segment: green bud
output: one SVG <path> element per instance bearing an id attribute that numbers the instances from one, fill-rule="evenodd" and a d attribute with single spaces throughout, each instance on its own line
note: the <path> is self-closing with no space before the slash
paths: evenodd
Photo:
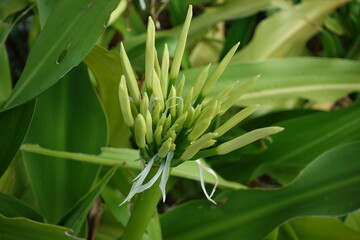
<path id="1" fill-rule="evenodd" d="M 192 125 L 194 117 L 194 113 L 195 111 L 193 107 L 190 107 L 187 111 L 187 118 L 183 124 L 184 127 L 189 129 Z"/>
<path id="2" fill-rule="evenodd" d="M 203 109 L 199 117 L 196 121 L 200 121 L 199 122 L 205 119 L 209 119 L 208 118 L 212 119 L 214 117 L 215 113 L 215 112 L 218 108 L 218 101 L 215 101 L 215 103 L 206 107 L 207 108 Z"/>
<path id="3" fill-rule="evenodd" d="M 136 104 L 139 102 L 140 93 L 136 78 L 133 70 L 127 55 L 124 48 L 123 44 L 121 42 L 120 47 L 120 57 L 122 70 L 124 71 L 125 78 L 127 85 L 128 86 L 131 98 L 133 99 Z"/>
<path id="4" fill-rule="evenodd" d="M 168 92 L 168 81 L 169 81 L 168 77 L 169 65 L 169 53 L 168 46 L 169 45 L 165 44 L 164 50 L 162 58 L 161 73 L 161 75 L 160 80 L 163 93 L 164 96 L 166 96 Z"/>
<path id="5" fill-rule="evenodd" d="M 163 132 L 167 132 L 169 129 L 171 125 L 171 121 L 172 123 L 171 119 L 172 119 L 171 115 L 167 115 L 169 116 L 167 117 L 163 126 L 165 126 L 163 128 Z"/>
<path id="6" fill-rule="evenodd" d="M 161 87 L 160 82 L 160 81 L 157 74 L 155 70 L 153 68 L 153 72 L 152 87 L 154 95 L 157 99 L 157 101 L 161 102 L 162 105 L 164 105 L 164 101 L 163 103 L 164 98 Z"/>
<path id="7" fill-rule="evenodd" d="M 145 148 L 146 144 L 145 140 L 146 132 L 146 123 L 144 117 L 140 114 L 139 113 L 135 120 L 134 132 L 135 136 L 135 141 L 138 147 L 141 148 Z"/>
<path id="8" fill-rule="evenodd" d="M 158 76 L 161 76 L 161 70 L 158 58 L 158 56 L 155 46 L 154 48 L 154 58 L 155 56 L 154 61 L 154 67 L 156 72 Z"/>
<path id="9" fill-rule="evenodd" d="M 163 126 L 165 122 L 166 118 L 166 115 L 164 114 L 162 114 L 156 125 L 156 128 L 160 127 L 158 126 Z"/>
<path id="10" fill-rule="evenodd" d="M 184 113 L 177 118 L 174 124 L 175 125 L 177 125 L 177 128 L 175 128 L 176 132 L 178 132 L 180 130 L 184 123 L 187 119 L 188 112 L 186 112 Z"/>
<path id="11" fill-rule="evenodd" d="M 194 116 L 193 120 L 194 122 L 197 121 L 197 120 L 199 117 L 202 111 L 202 105 L 200 104 L 198 105 L 197 105 L 194 112 Z"/>
<path id="12" fill-rule="evenodd" d="M 134 125 L 134 120 L 131 111 L 129 98 L 127 89 L 125 77 L 122 74 L 119 86 L 119 99 L 121 110 L 123 117 L 125 125 L 129 127 L 133 127 Z"/>
<path id="13" fill-rule="evenodd" d="M 195 101 L 196 102 L 199 95 L 207 79 L 209 71 L 211 64 L 211 63 L 202 69 L 202 70 L 199 74 L 194 85 L 193 101 Z"/>
<path id="14" fill-rule="evenodd" d="M 216 132 L 221 136 L 227 132 L 229 130 L 235 126 L 244 119 L 253 113 L 257 109 L 257 105 L 253 106 L 251 106 L 244 109 L 239 112 L 232 117 L 228 120 L 222 125 L 215 130 L 214 132 Z"/>
<path id="15" fill-rule="evenodd" d="M 247 81 L 243 84 L 233 93 L 224 101 L 222 103 L 222 107 L 221 111 L 224 113 L 235 103 L 236 103 L 241 96 L 247 91 L 260 76 L 260 75 L 257 76 Z"/>
<path id="16" fill-rule="evenodd" d="M 191 142 L 195 141 L 197 139 L 207 130 L 211 123 L 211 118 L 206 118 L 208 119 L 203 119 L 202 121 L 195 123 L 193 130 L 189 134 L 187 139 Z"/>
<path id="17" fill-rule="evenodd" d="M 229 94 L 239 82 L 240 81 L 236 81 L 236 82 L 230 85 L 221 91 L 213 97 L 212 97 L 210 101 L 206 103 L 206 105 L 210 105 L 214 104 L 215 100 L 216 101 L 222 102 Z"/>
<path id="18" fill-rule="evenodd" d="M 153 142 L 153 137 L 152 122 L 152 118 L 150 113 L 148 109 L 147 111 L 146 118 L 146 140 L 148 144 L 149 142 L 149 144 Z"/>
<path id="19" fill-rule="evenodd" d="M 233 151 L 253 142 L 269 135 L 275 134 L 283 130 L 285 128 L 279 127 L 265 127 L 267 128 L 263 128 L 257 129 L 242 135 L 236 138 L 222 144 L 216 147 L 216 154 L 221 155 L 223 155 Z"/>
<path id="20" fill-rule="evenodd" d="M 184 108 L 184 102 L 182 101 L 178 103 L 179 105 L 177 107 L 177 111 L 176 115 L 179 116 L 182 114 L 183 114 Z"/>
<path id="21" fill-rule="evenodd" d="M 176 90 L 174 86 L 171 86 L 171 88 L 168 98 L 167 102 L 170 113 L 175 120 L 176 114 L 176 108 L 178 99 L 177 98 L 176 94 Z"/>
<path id="22" fill-rule="evenodd" d="M 155 138 L 155 142 L 158 147 L 162 142 L 162 135 L 163 125 L 162 127 L 161 125 L 157 127 L 154 134 Z"/>
<path id="23" fill-rule="evenodd" d="M 212 145 L 214 140 L 211 140 L 218 135 L 216 134 L 218 133 L 207 133 L 191 144 L 184 152 L 181 156 L 180 159 L 184 161 L 191 159 L 198 151 L 208 146 L 212 143 Z"/>
<path id="24" fill-rule="evenodd" d="M 145 116 L 148 110 L 149 103 L 149 99 L 147 94 L 145 91 L 142 95 L 142 98 L 140 100 L 140 113 L 144 116 Z"/>
<path id="25" fill-rule="evenodd" d="M 159 119 L 160 115 L 161 111 L 162 113 L 162 108 L 161 104 L 156 101 L 155 100 L 155 105 L 152 115 L 153 120 L 153 124 L 155 124 L 156 125 Z"/>
<path id="26" fill-rule="evenodd" d="M 164 139 L 171 138 L 175 141 L 175 140 L 177 136 L 175 132 L 175 130 L 176 126 L 174 124 L 167 132 L 164 137 Z"/>
<path id="27" fill-rule="evenodd" d="M 175 53 L 172 64 L 170 72 L 170 85 L 173 85 L 178 75 L 184 52 L 186 44 L 187 36 L 189 29 L 192 16 L 192 6 L 190 5 L 188 9 L 187 15 L 180 36 Z"/>
<path id="28" fill-rule="evenodd" d="M 204 97 L 208 95 L 211 89 L 215 84 L 218 80 L 221 75 L 224 71 L 229 63 L 231 59 L 235 53 L 240 43 L 239 43 L 234 46 L 233 47 L 222 60 L 218 65 L 217 67 L 209 77 L 204 85 L 204 86 L 201 91 L 201 95 Z"/>
<path id="29" fill-rule="evenodd" d="M 182 96 L 182 92 L 185 84 L 185 75 L 182 75 L 181 79 L 177 86 L 176 87 L 176 92 L 177 96 L 181 97 Z"/>
<path id="30" fill-rule="evenodd" d="M 152 91 L 151 84 L 154 66 L 155 52 L 154 54 L 155 44 L 155 26 L 153 21 L 151 17 L 149 17 L 148 20 L 147 37 L 146 42 L 145 63 L 145 84 L 147 89 L 151 91 Z"/>
<path id="31" fill-rule="evenodd" d="M 192 106 L 193 95 L 194 91 L 194 87 L 191 87 L 189 91 L 188 91 L 184 101 L 184 109 L 186 110 Z"/>
<path id="32" fill-rule="evenodd" d="M 172 138 L 168 138 L 162 145 L 158 151 L 158 156 L 162 158 L 167 157 L 165 156 L 169 153 L 173 143 L 173 139 Z"/>

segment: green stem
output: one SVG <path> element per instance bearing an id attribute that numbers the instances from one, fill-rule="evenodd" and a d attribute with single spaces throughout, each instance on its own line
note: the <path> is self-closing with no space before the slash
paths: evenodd
<path id="1" fill-rule="evenodd" d="M 141 238 L 147 227 L 157 208 L 157 204 L 161 196 L 161 192 L 159 186 L 159 179 L 154 185 L 145 191 L 137 197 L 136 202 L 127 225 L 123 235 L 122 240 L 137 240 Z M 149 177 L 152 177 L 156 173 L 158 169 L 153 168 L 149 174 Z"/>

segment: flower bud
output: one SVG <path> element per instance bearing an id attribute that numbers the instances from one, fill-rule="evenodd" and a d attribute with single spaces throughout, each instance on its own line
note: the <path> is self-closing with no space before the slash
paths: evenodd
<path id="1" fill-rule="evenodd" d="M 224 113 L 243 95 L 253 84 L 260 76 L 260 75 L 257 76 L 247 81 L 243 84 L 233 93 L 224 101 L 222 103 L 222 107 L 221 111 Z"/>
<path id="2" fill-rule="evenodd" d="M 138 147 L 141 148 L 145 148 L 146 144 L 145 140 L 146 134 L 146 123 L 144 117 L 140 114 L 139 113 L 135 120 L 134 131 L 135 137 L 135 141 Z"/>
<path id="3" fill-rule="evenodd" d="M 188 139 L 191 142 L 195 141 L 197 139 L 207 130 L 211 123 L 211 118 L 208 118 L 203 120 L 199 122 L 197 122 L 194 126 L 194 127 L 188 136 L 187 140 Z"/>
<path id="4" fill-rule="evenodd" d="M 206 147 L 207 146 L 212 145 L 214 140 L 211 140 L 219 134 L 215 133 L 207 133 L 191 144 L 184 152 L 181 156 L 180 159 L 182 159 L 184 161 L 191 159 L 198 151 Z"/>
<path id="5" fill-rule="evenodd" d="M 257 105 L 253 106 L 251 106 L 244 109 L 239 112 L 232 117 L 228 120 L 222 125 L 215 130 L 214 132 L 216 132 L 221 136 L 224 134 L 229 130 L 235 126 L 241 121 L 250 115 L 257 109 Z"/>
<path id="6" fill-rule="evenodd" d="M 222 144 L 216 147 L 216 154 L 221 155 L 226 154 L 242 147 L 255 141 L 265 137 L 269 135 L 275 134 L 283 130 L 285 128 L 279 127 L 267 127 L 265 128 L 260 128 L 249 132 L 229 141 Z"/>
<path id="7" fill-rule="evenodd" d="M 162 158 L 166 157 L 166 155 L 170 152 L 172 144 L 173 144 L 173 140 L 171 137 L 167 139 L 162 145 L 158 151 L 158 156 Z"/>
<path id="8" fill-rule="evenodd" d="M 229 63 L 231 59 L 235 53 L 240 43 L 237 43 L 236 45 L 232 47 L 232 48 L 226 55 L 218 65 L 211 75 L 210 75 L 201 91 L 201 96 L 205 97 L 206 96 L 210 93 L 210 91 L 226 68 Z"/>
<path id="9" fill-rule="evenodd" d="M 129 127 L 133 127 L 134 125 L 134 121 L 133 117 L 131 113 L 130 103 L 127 88 L 125 78 L 126 77 L 122 76 L 120 81 L 119 88 L 119 98 L 121 110 L 123 117 L 125 125 Z"/>
<path id="10" fill-rule="evenodd" d="M 129 60 L 124 48 L 123 44 L 121 42 L 120 47 L 120 54 L 121 66 L 124 73 L 126 82 L 129 89 L 130 95 L 136 104 L 139 102 L 140 94 L 139 88 L 137 82 L 135 75 Z"/>
<path id="11" fill-rule="evenodd" d="M 192 6 L 190 5 L 188 9 L 187 15 L 180 35 L 179 41 L 176 48 L 170 72 L 170 86 L 173 85 L 178 75 L 183 56 L 183 55 L 186 45 L 187 36 L 189 29 L 192 16 Z"/>
<path id="12" fill-rule="evenodd" d="M 163 93 L 164 96 L 167 96 L 168 90 L 168 80 L 169 62 L 169 53 L 168 46 L 166 43 L 165 45 L 162 59 L 161 72 L 160 80 Z"/>
<path id="13" fill-rule="evenodd" d="M 154 66 L 154 62 L 155 56 L 154 57 L 155 39 L 155 28 L 154 23 L 151 17 L 149 17 L 148 20 L 147 35 L 146 42 L 145 63 L 145 82 L 146 88 L 150 91 L 152 91 L 152 87 L 151 84 Z"/>
<path id="14" fill-rule="evenodd" d="M 148 144 L 149 142 L 149 144 L 153 142 L 153 138 L 152 123 L 152 118 L 150 113 L 148 109 L 146 116 L 146 140 Z"/>

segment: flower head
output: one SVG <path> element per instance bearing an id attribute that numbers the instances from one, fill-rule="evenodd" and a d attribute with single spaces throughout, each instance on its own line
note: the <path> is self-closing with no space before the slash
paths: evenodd
<path id="1" fill-rule="evenodd" d="M 251 86 L 259 76 L 253 78 L 241 85 L 237 82 L 224 89 L 212 97 L 208 96 L 212 88 L 218 80 L 233 56 L 239 44 L 235 45 L 211 73 L 209 73 L 210 64 L 201 71 L 192 87 L 185 94 L 183 90 L 186 79 L 184 75 L 179 77 L 179 71 L 186 44 L 186 40 L 192 16 L 192 6 L 188 10 L 187 15 L 174 56 L 170 65 L 168 48 L 166 44 L 163 52 L 161 64 L 159 63 L 155 47 L 155 27 L 153 21 L 149 17 L 147 33 L 145 65 L 145 90 L 140 92 L 134 72 L 122 44 L 120 49 L 121 63 L 124 74 L 121 78 L 119 88 L 119 98 L 124 122 L 130 129 L 135 142 L 140 151 L 140 157 L 145 161 L 145 167 L 135 179 L 129 194 L 123 202 L 130 201 L 133 196 L 149 188 L 161 177 L 159 186 L 165 199 L 165 187 L 169 176 L 170 168 L 189 160 L 195 160 L 199 163 L 201 180 L 204 169 L 216 177 L 215 172 L 205 166 L 198 158 L 226 154 L 265 136 L 279 132 L 283 129 L 275 126 L 252 131 L 227 142 L 217 145 L 217 139 L 256 110 L 256 106 L 251 106 L 239 112 L 218 128 L 214 128 L 214 122 L 230 108 Z M 147 176 L 154 165 L 158 166 L 158 171 L 148 182 L 144 183 Z M 206 196 L 210 201 L 216 186 L 209 196 L 206 191 L 202 180 L 202 186 Z"/>

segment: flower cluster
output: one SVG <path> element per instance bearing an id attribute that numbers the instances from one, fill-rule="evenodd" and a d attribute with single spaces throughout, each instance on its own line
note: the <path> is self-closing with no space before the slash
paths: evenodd
<path id="1" fill-rule="evenodd" d="M 130 201 L 133 196 L 151 187 L 160 178 L 160 187 L 165 201 L 165 187 L 169 176 L 170 168 L 189 160 L 197 160 L 200 168 L 201 183 L 205 194 L 210 201 L 214 190 L 209 196 L 205 189 L 202 174 L 204 169 L 217 177 L 214 172 L 205 166 L 197 159 L 209 156 L 226 154 L 260 138 L 279 132 L 283 128 L 271 127 L 255 130 L 224 143 L 216 145 L 217 139 L 256 110 L 256 106 L 250 106 L 236 114 L 221 126 L 216 127 L 214 122 L 230 108 L 251 86 L 258 76 L 240 85 L 236 82 L 222 90 L 212 97 L 208 97 L 211 90 L 229 63 L 239 44 L 234 46 L 213 71 L 209 74 L 210 64 L 201 71 L 192 87 L 184 94 L 185 75 L 178 77 L 192 15 L 192 9 L 190 5 L 174 56 L 170 65 L 169 51 L 166 43 L 165 45 L 160 65 L 155 47 L 155 27 L 153 21 L 149 18 L 147 31 L 145 65 L 145 90 L 140 92 L 135 74 L 122 44 L 120 52 L 121 64 L 124 74 L 121 78 L 119 88 L 119 99 L 124 122 L 129 127 L 135 142 L 139 149 L 141 158 L 145 163 L 145 167 L 135 179 L 129 194 L 123 202 Z M 159 171 L 146 183 L 144 183 L 150 171 L 153 166 L 157 166 Z"/>

